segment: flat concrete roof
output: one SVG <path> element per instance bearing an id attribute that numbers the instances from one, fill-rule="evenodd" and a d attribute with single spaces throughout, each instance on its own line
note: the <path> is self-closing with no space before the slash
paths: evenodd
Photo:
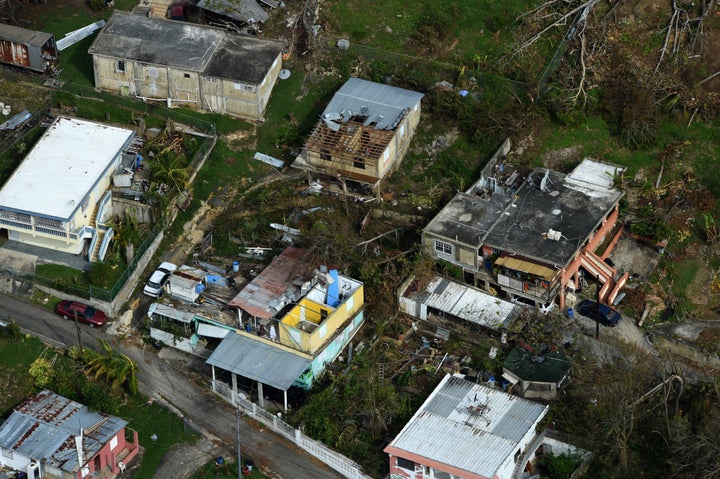
<path id="1" fill-rule="evenodd" d="M 117 155 L 134 135 L 132 130 L 107 125 L 69 117 L 58 117 L 35 145 L 0 191 L 0 208 L 64 221 L 70 218 Z"/>

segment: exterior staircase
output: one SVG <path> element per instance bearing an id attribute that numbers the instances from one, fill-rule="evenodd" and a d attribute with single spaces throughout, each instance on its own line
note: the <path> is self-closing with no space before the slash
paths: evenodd
<path id="1" fill-rule="evenodd" d="M 90 256 L 90 262 L 92 263 L 100 261 L 99 255 L 101 247 L 105 234 L 105 230 L 101 228 L 96 230 L 97 239 L 94 246 L 93 250 Z"/>
<path id="2" fill-rule="evenodd" d="M 627 272 L 618 277 L 618 271 L 613 267 L 607 264 L 603 259 L 592 252 L 585 250 L 580 257 L 580 265 L 584 268 L 595 278 L 601 283 L 599 294 L 599 301 L 606 304 L 612 304 L 619 292 L 628 280 L 629 276 Z"/>

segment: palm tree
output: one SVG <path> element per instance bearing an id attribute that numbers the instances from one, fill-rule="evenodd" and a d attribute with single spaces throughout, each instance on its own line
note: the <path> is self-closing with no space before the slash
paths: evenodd
<path id="1" fill-rule="evenodd" d="M 86 366 L 86 371 L 94 374 L 95 379 L 104 376 L 109 383 L 110 381 L 112 387 L 120 387 L 127 383 L 128 391 L 133 395 L 138 393 L 138 380 L 137 376 L 139 369 L 136 362 L 125 354 L 114 351 L 109 343 L 105 340 L 98 338 L 103 351 L 100 353 L 95 352 L 87 361 Z"/>
<path id="2" fill-rule="evenodd" d="M 185 166 L 186 160 L 185 156 L 176 154 L 172 151 L 162 151 L 153 161 L 150 166 L 154 176 L 158 181 L 168 183 L 174 185 L 181 194 L 187 188 L 189 180 L 189 168 Z"/>

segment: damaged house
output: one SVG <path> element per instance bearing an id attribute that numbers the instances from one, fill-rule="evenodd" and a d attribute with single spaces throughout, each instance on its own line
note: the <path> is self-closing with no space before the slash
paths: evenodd
<path id="1" fill-rule="evenodd" d="M 466 191 L 458 193 L 422 231 L 422 244 L 435 258 L 462 268 L 467 282 L 480 286 L 487 291 L 510 298 L 513 302 L 534 304 L 546 312 L 554 301 L 562 307 L 575 299 L 574 292 L 585 279 L 598 282 L 600 301 L 611 305 L 628 279 L 628 274 L 619 272 L 608 259 L 623 230 L 615 228 L 619 212 L 619 202 L 625 193 L 614 186 L 615 178 L 623 172 L 622 168 L 587 158 L 582 160 L 569 175 L 539 167 L 524 176 L 503 163 L 510 146 L 508 139 L 482 171 L 481 178 Z"/>
<path id="2" fill-rule="evenodd" d="M 232 34 L 220 28 L 115 12 L 88 50 L 93 62 L 95 86 L 100 89 L 122 95 L 130 95 L 145 101 L 157 101 L 172 106 L 180 106 L 254 120 L 261 120 L 282 66 L 281 54 L 285 46 L 283 42 L 251 36 Z"/>
<path id="3" fill-rule="evenodd" d="M 290 246 L 274 259 L 228 303 L 232 307 L 237 308 L 240 328 L 228 333 L 206 361 L 213 369 L 213 390 L 234 402 L 238 394 L 237 386 L 238 376 L 257 382 L 260 405 L 263 401 L 263 385 L 268 385 L 285 392 L 292 386 L 309 389 L 315 379 L 323 373 L 328 363 L 332 363 L 349 343 L 364 322 L 364 288 L 361 282 L 343 275 L 336 269 L 324 264 L 303 249 Z M 229 385 L 216 375 L 216 369 L 229 374 L 231 380 Z"/>
<path id="4" fill-rule="evenodd" d="M 85 406 L 46 389 L 19 404 L 0 427 L 1 463 L 25 474 L 29 479 L 75 479 L 122 474 L 125 468 L 139 453 L 138 433 L 127 428 L 127 420 L 93 411 Z M 9 477 L 24 477 L 18 474 Z"/>
<path id="5" fill-rule="evenodd" d="M 551 445 L 558 452 L 581 452 L 571 445 L 546 436 L 547 432 L 540 424 L 548 411 L 549 406 L 511 395 L 499 389 L 476 383 L 459 374 L 451 375 L 447 374 L 401 431 L 384 450 L 389 455 L 390 477 L 394 479 L 437 478 L 470 479 L 517 479 L 533 477 L 536 472 L 537 456 Z"/>
<path id="6" fill-rule="evenodd" d="M 420 118 L 422 94 L 400 88 L 351 77 L 335 94 L 321 116 L 292 166 L 344 180 L 351 180 L 372 186 L 377 195 L 382 178 L 397 169 L 409 147 Z"/>

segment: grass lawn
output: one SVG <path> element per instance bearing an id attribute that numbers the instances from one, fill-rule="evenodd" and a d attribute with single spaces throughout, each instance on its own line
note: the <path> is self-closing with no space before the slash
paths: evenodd
<path id="1" fill-rule="evenodd" d="M 49 360 L 55 359 L 54 368 L 55 376 L 48 388 L 64 396 L 107 413 L 127 420 L 129 428 L 138 431 L 140 444 L 145 450 L 142 461 L 133 473 L 134 479 L 147 479 L 152 477 L 160 461 L 171 446 L 178 443 L 193 441 L 197 438 L 192 431 L 185 428 L 183 420 L 162 405 L 151 403 L 141 396 L 126 398 L 118 391 L 109 390 L 102 380 L 94 382 L 89 380 L 85 374 L 78 374 L 77 364 L 62 352 L 46 346 L 35 337 L 22 335 L 16 341 L 10 333 L 9 328 L 0 328 L 0 389 L 3 393 L 0 397 L 0 417 L 6 418 L 20 402 L 39 391 L 28 372 L 33 361 L 42 355 Z M 97 405 L 105 405 L 115 410 L 105 410 Z M 150 438 L 154 433 L 157 437 L 156 442 Z"/>

